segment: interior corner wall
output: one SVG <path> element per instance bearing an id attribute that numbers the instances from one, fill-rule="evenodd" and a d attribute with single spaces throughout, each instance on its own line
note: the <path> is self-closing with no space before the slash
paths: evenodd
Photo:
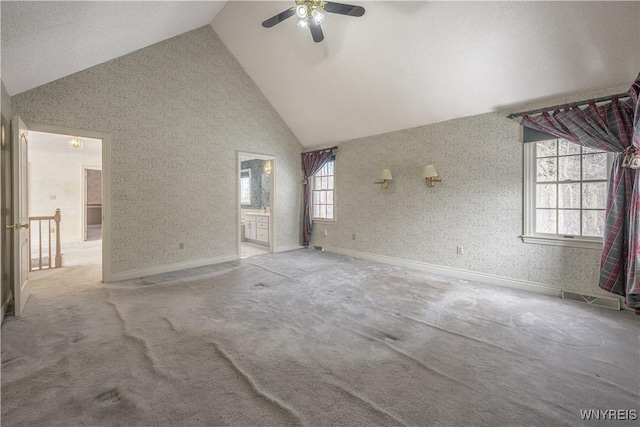
<path id="1" fill-rule="evenodd" d="M 1 102 L 0 111 L 1 124 L 5 129 L 5 144 L 0 147 L 1 151 L 0 160 L 0 191 L 2 199 L 0 203 L 0 262 L 2 267 L 0 273 L 1 292 L 0 295 L 0 305 L 4 308 L 8 302 L 11 297 L 11 250 L 12 246 L 11 235 L 11 231 L 6 229 L 11 214 L 8 209 L 11 204 L 11 171 L 10 162 L 11 158 L 10 145 L 10 122 L 12 115 L 12 111 L 10 98 L 4 84 L 0 81 L 1 92 L 0 97 Z M 2 309 L 2 317 L 4 314 L 4 309 Z"/>
<path id="2" fill-rule="evenodd" d="M 491 113 L 340 143 L 336 158 L 336 224 L 314 223 L 311 244 L 360 253 L 372 254 L 521 281 L 531 282 L 554 288 L 611 296 L 597 288 L 600 250 L 583 249 L 524 243 L 518 238 L 523 232 L 523 148 L 521 141 L 519 121 L 506 119 L 506 113 Z M 442 182 L 429 189 L 421 175 L 421 166 L 432 163 L 441 176 Z M 626 91 L 622 87 L 529 107 L 534 108 Z M 382 168 L 390 168 L 394 179 L 387 189 L 372 184 Z M 457 255 L 457 246 L 465 247 L 462 255 Z"/>
<path id="3" fill-rule="evenodd" d="M 146 272 L 161 268 L 237 257 L 238 194 L 237 150 L 276 155 L 275 248 L 297 245 L 300 219 L 300 156 L 302 146 L 209 25 L 203 27 L 12 97 L 13 110 L 27 122 L 102 132 L 111 135 L 111 194 L 106 195 L 111 200 L 111 266 L 106 266 L 114 277 L 136 276 L 136 272 Z"/>

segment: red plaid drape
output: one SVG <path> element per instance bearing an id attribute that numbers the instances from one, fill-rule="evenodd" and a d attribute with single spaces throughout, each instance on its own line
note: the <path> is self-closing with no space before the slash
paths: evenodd
<path id="1" fill-rule="evenodd" d="M 632 145 L 640 151 L 640 132 L 638 95 L 640 91 L 640 73 L 629 91 L 632 100 L 619 101 L 618 97 L 613 97 L 611 103 L 598 107 L 592 100 L 584 110 L 575 105 L 568 105 L 551 113 L 544 111 L 538 116 L 524 115 L 521 122 L 522 126 L 542 131 L 587 147 L 616 153 L 610 176 L 606 209 L 606 221 L 603 251 L 601 257 L 599 286 L 606 291 L 619 295 L 625 296 L 627 305 L 640 313 L 640 175 L 635 170 L 621 167 L 624 155 L 623 151 Z"/>
<path id="2" fill-rule="evenodd" d="M 304 174 L 303 189 L 304 187 L 303 210 L 303 218 L 301 242 L 304 247 L 309 245 L 312 229 L 313 216 L 311 198 L 311 190 L 312 186 L 311 179 L 325 164 L 335 156 L 335 148 L 324 150 L 302 153 L 302 169 Z"/>

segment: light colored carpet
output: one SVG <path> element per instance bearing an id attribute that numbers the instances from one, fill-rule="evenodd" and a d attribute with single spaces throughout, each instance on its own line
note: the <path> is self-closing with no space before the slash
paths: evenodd
<path id="1" fill-rule="evenodd" d="M 580 409 L 639 409 L 639 318 L 632 314 L 554 298 L 446 278 L 320 252 L 300 250 L 113 284 L 99 284 L 99 266 L 78 266 L 44 272 L 33 283 L 33 295 L 22 318 L 7 318 L 2 328 L 2 426 L 133 426 L 228 425 L 232 426 L 335 425 L 356 426 L 393 425 L 431 426 L 566 425 L 603 425 L 581 421 Z M 636 425 L 634 421 L 614 421 L 611 425 Z"/>

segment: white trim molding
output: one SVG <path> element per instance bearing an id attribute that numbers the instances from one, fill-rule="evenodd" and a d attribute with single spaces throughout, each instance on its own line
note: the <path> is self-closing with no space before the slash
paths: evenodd
<path id="1" fill-rule="evenodd" d="M 111 134 L 64 127 L 33 123 L 27 123 L 28 129 L 34 131 L 99 139 L 102 141 L 102 211 L 102 282 L 110 282 L 114 281 L 111 271 L 112 266 L 111 263 Z"/>
<path id="2" fill-rule="evenodd" d="M 359 259 L 363 259 L 401 267 L 413 269 L 430 273 L 444 275 L 455 278 L 460 279 L 479 282 L 552 296 L 561 296 L 562 289 L 539 283 L 489 274 L 476 272 L 457 268 L 442 266 L 381 255 L 328 246 L 324 246 L 326 251 Z"/>
<path id="3" fill-rule="evenodd" d="M 304 246 L 296 245 L 291 245 L 287 246 L 277 247 L 275 251 L 277 253 L 290 251 L 295 250 L 302 249 L 306 248 Z"/>
<path id="4" fill-rule="evenodd" d="M 237 255 L 230 255 L 218 257 L 172 264 L 145 269 L 112 274 L 110 282 L 114 282 L 133 279 L 150 276 L 182 270 L 227 262 L 238 260 Z"/>
<path id="5" fill-rule="evenodd" d="M 2 302 L 0 317 L 0 324 L 2 323 L 6 315 L 7 310 L 8 306 L 13 299 L 13 294 L 11 289 L 9 289 L 6 300 Z"/>

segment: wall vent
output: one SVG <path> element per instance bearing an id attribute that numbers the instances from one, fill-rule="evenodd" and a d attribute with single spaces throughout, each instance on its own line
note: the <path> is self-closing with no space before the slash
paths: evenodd
<path id="1" fill-rule="evenodd" d="M 582 302 L 593 305 L 596 305 L 613 309 L 619 310 L 621 309 L 620 300 L 614 298 L 598 296 L 589 295 L 566 291 L 562 291 L 560 296 L 564 299 L 572 300 Z"/>
<path id="2" fill-rule="evenodd" d="M 319 251 L 323 251 L 325 250 L 324 247 L 325 246 L 314 246 L 314 249 Z"/>

